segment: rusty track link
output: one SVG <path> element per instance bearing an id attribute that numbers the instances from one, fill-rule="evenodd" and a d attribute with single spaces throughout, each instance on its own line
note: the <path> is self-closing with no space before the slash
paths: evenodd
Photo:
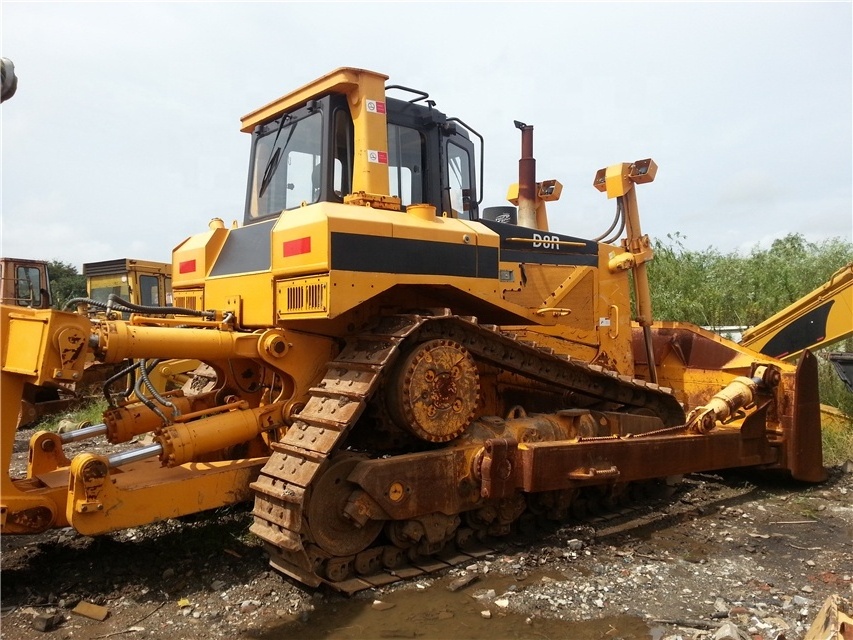
<path id="1" fill-rule="evenodd" d="M 608 371 L 517 340 L 512 334 L 501 332 L 497 326 L 478 324 L 475 318 L 447 314 L 436 316 L 402 315 L 383 317 L 371 328 L 349 339 L 337 359 L 328 363 L 322 380 L 310 390 L 310 399 L 280 442 L 273 443 L 270 457 L 251 487 L 255 492 L 254 521 L 250 530 L 264 540 L 273 567 L 312 587 L 324 583 L 349 593 L 445 568 L 483 555 L 491 550 L 467 545 L 464 551 L 448 551 L 426 559 L 416 560 L 409 566 L 382 573 L 382 567 L 397 566 L 402 558 L 383 558 L 383 548 L 368 549 L 354 557 L 332 557 L 314 544 L 306 513 L 313 486 L 328 466 L 331 455 L 340 449 L 378 387 L 384 371 L 396 360 L 405 341 L 447 338 L 459 342 L 479 358 L 504 369 L 561 388 L 628 407 L 651 409 L 669 425 L 684 422 L 683 411 L 670 390 Z M 374 576 L 348 579 L 346 575 L 353 565 L 363 574 L 376 569 Z M 390 546 L 384 552 L 401 553 Z"/>

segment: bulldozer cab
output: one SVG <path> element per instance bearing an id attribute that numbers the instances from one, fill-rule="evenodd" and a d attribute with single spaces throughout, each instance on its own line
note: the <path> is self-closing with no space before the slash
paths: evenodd
<path id="1" fill-rule="evenodd" d="M 110 294 L 114 294 L 137 305 L 150 306 L 167 306 L 172 304 L 171 273 L 171 264 L 129 259 L 112 260 L 88 263 L 83 264 L 83 274 L 86 278 L 88 296 L 97 301 L 106 303 Z"/>
<path id="2" fill-rule="evenodd" d="M 373 112 L 382 112 L 387 120 L 387 150 L 364 148 L 356 136 L 353 114 L 346 95 L 332 93 L 314 98 L 254 127 L 244 224 L 248 224 L 317 202 L 344 202 L 346 197 L 360 190 L 354 183 L 354 173 L 359 171 L 359 162 L 387 167 L 388 187 L 376 194 L 398 200 L 398 206 L 382 206 L 401 209 L 413 204 L 432 204 L 440 215 L 470 219 L 478 219 L 478 204 L 475 187 L 475 157 L 474 146 L 464 125 L 437 110 L 426 94 L 398 86 L 386 87 L 416 94 L 411 101 L 387 97 L 384 101 L 368 100 L 367 114 L 355 117 L 367 117 Z"/>
<path id="3" fill-rule="evenodd" d="M 51 304 L 50 287 L 46 261 L 8 258 L 0 258 L 0 295 L 4 304 L 10 304 L 23 307 L 40 308 L 49 308 Z"/>

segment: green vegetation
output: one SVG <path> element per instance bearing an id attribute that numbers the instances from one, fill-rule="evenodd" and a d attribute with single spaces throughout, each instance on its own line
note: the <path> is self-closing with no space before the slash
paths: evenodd
<path id="1" fill-rule="evenodd" d="M 822 433 L 822 441 L 824 465 L 829 466 L 841 465 L 848 460 L 853 460 L 853 423 L 848 418 L 846 427 L 824 426 Z"/>
<path id="2" fill-rule="evenodd" d="M 824 463 L 828 465 L 841 464 L 847 460 L 853 460 L 853 394 L 842 381 L 829 361 L 819 357 L 819 383 L 821 402 L 838 411 L 825 410 L 822 414 Z M 836 351 L 853 352 L 853 336 L 824 351 Z"/>
<path id="3" fill-rule="evenodd" d="M 807 242 L 802 235 L 792 234 L 774 241 L 769 249 L 755 248 L 747 255 L 734 252 L 725 254 L 711 247 L 699 252 L 684 249 L 682 234 L 667 235 L 667 241 L 655 241 L 654 246 L 655 256 L 648 269 L 655 318 L 659 320 L 677 320 L 704 326 L 718 327 L 738 325 L 751 326 L 761 322 L 826 282 L 833 273 L 853 260 L 853 243 L 837 238 L 817 243 Z"/>
<path id="4" fill-rule="evenodd" d="M 45 430 L 54 432 L 58 430 L 62 422 L 68 420 L 76 425 L 83 422 L 88 422 L 92 424 L 98 424 L 103 422 L 103 414 L 107 409 L 107 404 L 105 399 L 101 398 L 92 400 L 73 410 L 45 418 L 38 426 L 38 430 Z"/>
<path id="5" fill-rule="evenodd" d="M 87 296 L 85 276 L 79 274 L 77 268 L 69 263 L 53 260 L 48 263 L 47 267 L 50 281 L 51 295 L 54 308 L 63 309 L 66 303 L 70 300 L 77 297 L 83 297 Z"/>

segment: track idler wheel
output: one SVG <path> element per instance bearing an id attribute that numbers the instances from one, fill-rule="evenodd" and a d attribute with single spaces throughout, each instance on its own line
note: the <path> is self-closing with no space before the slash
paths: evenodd
<path id="1" fill-rule="evenodd" d="M 353 556 L 365 550 L 377 537 L 383 526 L 383 522 L 376 520 L 369 520 L 361 527 L 345 515 L 344 511 L 351 495 L 358 487 L 346 480 L 352 470 L 363 458 L 355 456 L 343 456 L 332 460 L 329 466 L 312 488 L 306 512 L 311 535 L 317 546 L 332 557 L 331 564 L 335 557 Z M 344 569 L 337 566 L 345 563 L 335 563 L 335 573 L 342 573 Z"/>
<path id="2" fill-rule="evenodd" d="M 461 435 L 474 419 L 480 400 L 480 386 L 478 370 L 471 354 L 460 344 L 451 340 L 435 339 L 418 345 L 403 359 L 387 386 L 388 409 L 395 422 L 423 440 L 436 443 L 447 442 Z"/>

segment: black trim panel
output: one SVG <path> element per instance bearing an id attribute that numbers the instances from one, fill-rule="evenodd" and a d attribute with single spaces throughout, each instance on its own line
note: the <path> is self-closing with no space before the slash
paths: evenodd
<path id="1" fill-rule="evenodd" d="M 391 238 L 349 233 L 333 232 L 331 236 L 331 269 L 336 270 L 350 271 L 489 278 L 498 279 L 498 249 L 491 247 L 481 247 L 411 239 Z"/>
<path id="2" fill-rule="evenodd" d="M 230 230 L 222 249 L 209 275 L 211 277 L 230 275 L 271 270 L 271 232 L 279 217 Z"/>
<path id="3" fill-rule="evenodd" d="M 781 330 L 768 341 L 759 352 L 772 357 L 780 358 L 804 349 L 825 339 L 827 322 L 834 300 L 830 301 L 810 311 Z"/>
<path id="4" fill-rule="evenodd" d="M 479 222 L 500 236 L 501 261 L 506 262 L 582 266 L 598 266 L 598 242 L 551 232 L 545 232 L 520 226 L 488 220 L 480 219 Z M 582 244 L 582 246 L 567 246 L 555 245 L 548 247 L 548 239 Z M 513 241 L 509 238 L 521 238 L 537 240 L 536 234 L 542 239 L 538 248 L 531 242 Z"/>

